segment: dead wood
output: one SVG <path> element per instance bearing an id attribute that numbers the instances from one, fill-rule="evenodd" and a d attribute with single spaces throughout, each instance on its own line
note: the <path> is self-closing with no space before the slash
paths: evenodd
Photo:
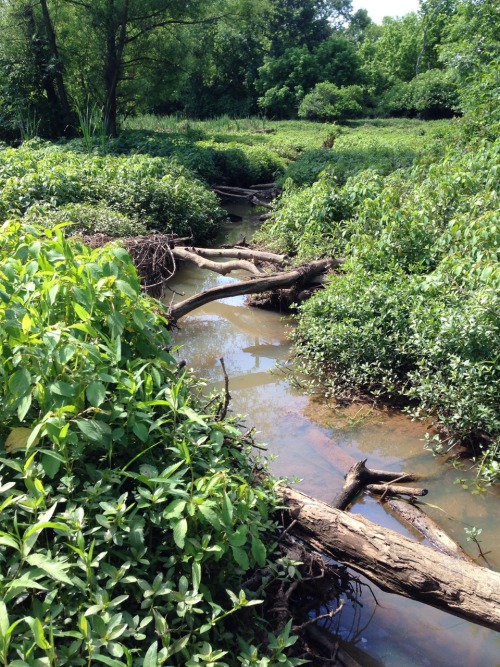
<path id="1" fill-rule="evenodd" d="M 235 246 L 219 248 L 203 248 L 186 246 L 184 249 L 203 257 L 228 257 L 238 259 L 247 259 L 253 261 L 266 262 L 280 265 L 285 263 L 287 259 L 286 255 L 268 252 L 235 245 Z"/>
<path id="2" fill-rule="evenodd" d="M 173 248 L 171 252 L 176 258 L 191 262 L 195 264 L 201 268 L 210 270 L 218 273 L 222 275 L 226 275 L 236 270 L 244 270 L 256 275 L 262 275 L 262 271 L 253 263 L 246 260 L 236 260 L 221 263 L 212 261 L 203 257 L 199 253 L 191 252 L 188 248 Z"/>
<path id="3" fill-rule="evenodd" d="M 274 207 L 266 202 L 264 202 L 256 197 L 257 196 L 251 196 L 250 201 L 253 205 L 262 207 L 266 208 L 272 211 Z"/>
<path id="4" fill-rule="evenodd" d="M 348 507 L 367 484 L 377 484 L 381 482 L 403 482 L 416 481 L 418 477 L 410 473 L 401 473 L 385 471 L 371 470 L 366 467 L 366 458 L 364 460 L 357 462 L 350 468 L 345 477 L 345 484 L 333 501 L 332 505 L 338 509 L 344 510 Z"/>
<path id="5" fill-rule="evenodd" d="M 171 307 L 169 313 L 170 321 L 175 322 L 191 311 L 205 304 L 218 299 L 241 295 L 268 291 L 296 284 L 304 283 L 313 276 L 341 264 L 343 260 L 329 259 L 315 261 L 289 271 L 272 274 L 267 274 L 261 277 L 252 278 L 246 281 L 242 281 L 227 285 L 215 287 L 192 296 Z"/>
<path id="6" fill-rule="evenodd" d="M 385 502 L 385 507 L 388 507 L 391 511 L 402 523 L 406 523 L 414 528 L 429 541 L 430 544 L 439 551 L 460 560 L 470 562 L 474 562 L 460 546 L 453 540 L 429 517 L 417 506 L 402 500 L 390 499 Z"/>
<path id="7" fill-rule="evenodd" d="M 280 492 L 285 507 L 286 521 L 294 521 L 293 533 L 311 547 L 362 573 L 384 590 L 420 601 L 472 622 L 500 632 L 500 574 L 462 560 L 459 565 L 456 559 L 373 523 L 361 516 L 349 514 L 286 486 Z"/>
<path id="8" fill-rule="evenodd" d="M 80 237 L 85 244 L 92 248 L 102 247 L 111 242 L 117 243 L 125 248 L 129 253 L 141 279 L 141 285 L 146 292 L 155 296 L 159 296 L 166 281 L 174 275 L 176 268 L 176 263 L 172 250 L 175 245 L 192 239 L 188 238 L 181 238 L 174 234 L 163 234 L 157 233 L 134 237 L 116 238 L 101 234 L 88 235 Z"/>
<path id="9" fill-rule="evenodd" d="M 371 493 L 376 495 L 391 496 L 397 495 L 398 496 L 422 497 L 428 494 L 428 489 L 413 487 L 406 487 L 389 483 L 387 484 L 369 484 L 365 486 L 365 489 Z"/>
<path id="10" fill-rule="evenodd" d="M 265 221 L 272 218 L 273 217 L 273 213 L 268 213 L 264 214 L 259 217 L 259 221 Z"/>

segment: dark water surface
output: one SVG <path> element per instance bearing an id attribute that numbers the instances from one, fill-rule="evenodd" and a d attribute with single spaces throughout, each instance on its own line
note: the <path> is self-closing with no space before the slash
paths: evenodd
<path id="1" fill-rule="evenodd" d="M 291 385 L 288 374 L 277 369 L 276 364 L 290 358 L 290 344 L 287 337 L 287 323 L 276 313 L 245 307 L 243 297 L 234 297 L 204 306 L 181 320 L 179 330 L 174 333 L 174 344 L 182 346 L 179 354 L 211 388 L 222 386 L 223 378 L 219 358 L 223 356 L 230 380 L 231 410 L 233 414 L 245 414 L 247 425 L 257 428 L 259 441 L 267 443 L 273 473 L 303 480 L 297 488 L 328 502 L 342 486 L 344 474 L 355 459 L 368 458 L 368 467 L 416 472 L 422 475 L 429 492 L 426 511 L 474 557 L 478 556 L 477 546 L 467 541 L 466 526 L 481 529 L 481 547 L 493 569 L 500 570 L 500 492 L 493 491 L 480 495 L 473 495 L 455 483 L 458 476 L 473 479 L 473 473 L 455 470 L 442 459 L 434 457 L 422 447 L 426 427 L 397 412 L 376 412 L 368 406 L 356 405 L 343 409 L 309 398 Z M 500 667 L 500 635 L 419 603 L 382 592 L 371 584 L 377 603 L 367 587 L 363 587 L 362 608 L 346 604 L 339 619 L 339 635 L 355 648 L 352 653 L 361 665 L 393 667 Z M 231 282 L 239 277 L 235 274 L 225 277 L 191 266 L 181 268 L 170 286 L 187 296 L 211 287 Z M 375 500 L 365 495 L 351 511 L 414 538 Z M 244 210 L 245 222 L 227 225 L 226 237 L 233 243 L 246 235 L 247 241 L 258 225 L 257 217 Z M 165 300 L 170 301 L 173 293 L 166 291 Z"/>

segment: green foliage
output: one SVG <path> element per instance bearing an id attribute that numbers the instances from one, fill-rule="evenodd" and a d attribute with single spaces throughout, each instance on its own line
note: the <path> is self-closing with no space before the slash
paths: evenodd
<path id="1" fill-rule="evenodd" d="M 344 36 L 335 35 L 320 43 L 312 50 L 305 46 L 290 48 L 278 57 L 268 57 L 259 69 L 259 76 L 255 83 L 257 91 L 260 95 L 258 102 L 261 109 L 268 115 L 275 118 L 287 118 L 294 117 L 305 94 L 309 93 L 315 85 L 322 81 L 327 81 L 340 87 L 361 82 L 360 61 L 353 43 Z"/>
<path id="2" fill-rule="evenodd" d="M 392 115 L 400 115 L 417 116 L 424 119 L 434 119 L 452 116 L 458 105 L 458 97 L 456 84 L 450 72 L 436 69 L 427 71 L 414 77 L 409 83 L 399 82 L 385 93 L 382 104 L 386 112 Z"/>
<path id="3" fill-rule="evenodd" d="M 139 155 L 124 157 L 80 154 L 63 146 L 55 146 L 35 140 L 24 144 L 21 148 L 0 150 L 0 204 L 5 212 L 14 210 L 22 214 L 35 205 L 46 203 L 58 208 L 67 204 L 82 203 L 100 208 L 95 224 L 101 227 L 106 207 L 112 209 L 122 220 L 121 225 L 148 229 L 171 230 L 182 235 L 192 233 L 198 241 L 202 242 L 214 236 L 225 214 L 218 206 L 216 198 L 189 171 L 170 160 Z M 82 216 L 89 220 L 88 209 L 71 209 L 79 219 L 74 221 L 86 226 Z M 131 222 L 125 224 L 125 216 Z"/>
<path id="4" fill-rule="evenodd" d="M 499 313 L 500 275 L 498 259 L 500 233 L 496 185 L 500 162 L 500 142 L 456 150 L 430 166 L 426 161 L 410 170 L 398 170 L 384 179 L 372 171 L 359 173 L 340 186 L 327 173 L 309 189 L 286 191 L 274 222 L 270 222 L 264 232 L 275 248 L 296 254 L 300 261 L 324 254 L 342 255 L 348 258 L 344 276 L 333 278 L 328 288 L 300 308 L 296 345 L 310 372 L 319 373 L 326 386 L 336 392 L 356 390 L 415 401 L 417 415 L 434 415 L 443 432 L 439 441 L 446 447 L 460 441 L 472 446 L 486 482 L 499 481 L 499 456 L 500 420 L 496 388 L 500 380 L 500 326 Z"/>
<path id="5" fill-rule="evenodd" d="M 347 119 L 359 117 L 362 113 L 362 107 L 360 103 L 363 98 L 363 89 L 359 86 L 353 85 L 340 88 L 328 82 L 323 82 L 317 84 L 312 91 L 305 96 L 300 105 L 298 112 L 298 117 L 310 120 L 317 120 L 325 122 L 345 121 Z"/>
<path id="6" fill-rule="evenodd" d="M 0 376 L 1 451 L 0 456 L 0 507 L 2 514 L 0 565 L 0 665 L 110 665 L 114 667 L 211 664 L 220 667 L 237 664 L 237 655 L 244 665 L 302 664 L 285 653 L 293 642 L 288 625 L 279 637 L 269 636 L 266 655 L 259 647 L 265 627 L 259 613 L 262 601 L 244 590 L 244 583 L 256 568 L 268 567 L 276 574 L 281 565 L 272 562 L 274 524 L 270 517 L 275 501 L 270 481 L 257 479 L 237 428 L 200 409 L 193 381 L 179 370 L 170 350 L 170 337 L 157 303 L 142 295 L 130 257 L 121 247 L 111 245 L 95 251 L 65 239 L 60 229 L 34 228 L 11 220 L 3 226 L 0 260 L 0 342 L 2 353 Z"/>

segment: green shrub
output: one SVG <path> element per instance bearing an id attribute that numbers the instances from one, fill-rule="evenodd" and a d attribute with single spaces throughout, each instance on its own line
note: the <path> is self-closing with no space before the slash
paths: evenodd
<path id="1" fill-rule="evenodd" d="M 361 87 L 356 85 L 340 87 L 328 82 L 323 82 L 316 85 L 313 90 L 304 97 L 299 107 L 298 114 L 300 118 L 304 118 L 310 120 L 317 120 L 325 122 L 344 121 L 348 119 L 362 116 L 362 107 L 360 103 L 363 97 L 363 91 Z"/>
<path id="2" fill-rule="evenodd" d="M 0 563 L 0 661 L 6 665 L 85 665 L 102 663 L 116 667 L 140 667 L 147 664 L 190 665 L 209 663 L 223 667 L 236 664 L 302 664 L 284 654 L 293 639 L 288 637 L 289 626 L 280 638 L 270 636 L 265 656 L 258 647 L 265 629 L 259 613 L 260 603 L 243 585 L 256 569 L 267 568 L 273 578 L 281 566 L 271 560 L 275 527 L 270 515 L 276 504 L 270 480 L 258 479 L 241 442 L 240 430 L 201 409 L 195 386 L 170 353 L 170 337 L 157 303 L 142 295 L 129 255 L 121 248 L 113 245 L 93 251 L 78 243 L 66 241 L 60 229 L 35 228 L 11 221 L 2 227 L 0 262 L 0 425 L 0 505 L 2 516 Z"/>
<path id="3" fill-rule="evenodd" d="M 296 347 L 313 374 L 319 374 L 327 387 L 335 391 L 355 389 L 412 401 L 418 415 L 433 415 L 442 429 L 440 439 L 450 447 L 457 442 L 469 443 L 480 462 L 483 479 L 490 482 L 500 479 L 500 419 L 496 388 L 500 380 L 500 297 L 500 274 L 498 252 L 500 237 L 496 174 L 500 168 L 500 141 L 465 147 L 452 152 L 434 164 L 425 163 L 408 170 L 399 170 L 384 178 L 373 171 L 362 172 L 341 186 L 327 173 L 309 189 L 287 189 L 274 218 L 263 229 L 263 237 L 277 249 L 296 255 L 300 261 L 321 255 L 345 255 L 345 276 L 333 278 L 328 288 L 300 308 Z"/>
<path id="4" fill-rule="evenodd" d="M 456 83 L 449 71 L 433 69 L 416 76 L 408 83 L 399 82 L 385 93 L 382 104 L 388 114 L 397 115 L 417 116 L 424 119 L 431 119 L 444 118 L 453 116 L 458 105 L 458 95 Z"/>
<path id="5" fill-rule="evenodd" d="M 25 215 L 26 221 L 37 223 L 50 227 L 69 222 L 70 226 L 65 229 L 69 235 L 82 234 L 102 234 L 112 237 L 140 236 L 147 233 L 147 226 L 140 221 L 132 219 L 105 205 L 81 204 L 68 204 L 58 208 L 45 204 L 34 205 L 28 209 Z"/>
<path id="6" fill-rule="evenodd" d="M 45 203 L 57 208 L 69 204 L 82 203 L 111 208 L 117 213 L 146 228 L 173 231 L 182 235 L 192 233 L 198 243 L 214 237 L 226 214 L 218 206 L 217 198 L 186 169 L 165 158 L 155 158 L 143 155 L 137 155 L 124 157 L 108 155 L 103 156 L 76 153 L 64 146 L 55 146 L 36 141 L 28 142 L 18 149 L 6 149 L 0 152 L 0 201 L 3 206 L 4 218 L 9 210 L 22 214 L 35 205 Z"/>

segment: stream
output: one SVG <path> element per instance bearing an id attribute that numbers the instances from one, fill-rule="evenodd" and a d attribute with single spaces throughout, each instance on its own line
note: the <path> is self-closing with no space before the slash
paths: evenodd
<path id="1" fill-rule="evenodd" d="M 177 354 L 200 376 L 207 380 L 207 390 L 224 386 L 219 358 L 223 356 L 230 383 L 230 414 L 245 415 L 245 424 L 258 430 L 257 441 L 266 444 L 272 472 L 277 475 L 299 480 L 298 489 L 325 501 L 331 501 L 343 483 L 343 476 L 354 460 L 366 458 L 370 468 L 420 473 L 428 490 L 425 509 L 471 556 L 480 558 L 477 545 L 467 539 L 466 527 L 481 530 L 478 540 L 491 568 L 500 571 L 500 490 L 489 490 L 482 494 L 473 494 L 456 482 L 457 478 L 474 480 L 474 471 L 457 470 L 443 458 L 436 458 L 424 448 L 425 425 L 397 411 L 375 409 L 371 406 L 356 404 L 342 408 L 308 396 L 291 382 L 291 375 L 276 364 L 286 364 L 292 354 L 287 332 L 291 323 L 276 313 L 244 306 L 245 297 L 233 297 L 203 306 L 182 319 L 172 341 L 181 347 Z M 348 602 L 337 619 L 338 632 L 352 656 L 362 665 L 369 667 L 500 667 L 500 634 L 467 622 L 423 604 L 383 592 L 371 584 L 362 588 L 361 606 L 353 606 Z M 238 280 L 238 274 L 223 276 L 192 266 L 183 265 L 168 286 L 187 296 L 208 288 Z M 358 500 L 351 511 L 415 539 L 422 539 L 404 529 L 377 500 L 365 495 Z M 246 206 L 234 205 L 230 211 L 244 216 L 242 223 L 228 223 L 220 242 L 235 243 L 245 236 L 248 241 L 259 225 L 258 214 Z M 166 303 L 184 298 L 168 290 L 163 294 Z"/>

